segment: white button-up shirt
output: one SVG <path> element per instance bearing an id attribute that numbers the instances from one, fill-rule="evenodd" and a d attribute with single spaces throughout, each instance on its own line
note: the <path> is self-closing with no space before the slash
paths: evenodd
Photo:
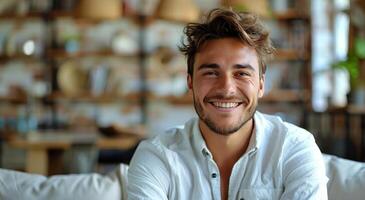
<path id="1" fill-rule="evenodd" d="M 312 135 L 305 130 L 283 121 L 277 117 L 266 115 L 257 112 L 254 116 L 254 130 L 247 150 L 234 165 L 229 181 L 228 199 L 244 199 L 248 200 L 257 199 L 286 199 L 291 200 L 306 199 L 315 199 L 322 200 L 327 199 L 327 191 L 326 187 L 327 179 L 321 153 L 316 144 Z M 130 164 L 128 175 L 128 199 L 158 199 L 189 200 L 202 199 L 207 200 L 212 199 L 217 200 L 221 199 L 219 170 L 199 130 L 198 119 L 192 119 L 185 124 L 184 128 L 178 128 L 170 130 L 165 134 L 161 134 L 140 144 Z"/>

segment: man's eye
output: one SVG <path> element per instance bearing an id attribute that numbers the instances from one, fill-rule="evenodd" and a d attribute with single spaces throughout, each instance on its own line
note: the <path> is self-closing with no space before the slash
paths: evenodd
<path id="1" fill-rule="evenodd" d="M 213 71 L 207 71 L 209 72 L 205 72 L 204 75 L 207 76 L 214 76 L 218 75 L 218 73 Z"/>
<path id="2" fill-rule="evenodd" d="M 241 76 L 239 77 L 244 76 L 249 76 L 250 74 L 246 72 L 238 72 L 237 74 L 236 72 L 236 76 Z"/>

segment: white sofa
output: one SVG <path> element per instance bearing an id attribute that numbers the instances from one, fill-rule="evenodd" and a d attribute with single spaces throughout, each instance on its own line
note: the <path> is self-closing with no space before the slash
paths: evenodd
<path id="1" fill-rule="evenodd" d="M 348 160 L 334 156 L 325 155 L 323 156 L 326 168 L 326 174 L 329 179 L 327 184 L 328 192 L 328 199 L 331 200 L 347 200 L 345 199 L 354 200 L 365 200 L 365 163 Z"/>
<path id="2" fill-rule="evenodd" d="M 68 200 L 77 199 L 98 200 L 96 199 L 121 200 L 126 199 L 127 194 L 126 192 L 127 178 L 126 180 L 128 166 L 122 164 L 111 173 L 105 176 L 97 174 L 79 175 L 60 175 L 48 177 L 9 170 L 0 169 L 0 200 L 20 200 L 24 199 L 31 200 Z M 346 199 L 357 200 L 365 200 L 365 163 L 356 162 L 328 155 L 324 155 L 324 161 L 326 166 L 327 174 L 329 178 L 328 187 L 328 195 L 330 200 L 342 200 Z"/>
<path id="3" fill-rule="evenodd" d="M 104 176 L 96 173 L 90 174 L 58 175 L 47 177 L 40 175 L 26 173 L 10 170 L 0 169 L 0 200 L 85 200 L 120 200 L 127 199 L 126 193 L 127 177 L 128 166 L 120 163 L 119 167 L 109 174 Z"/>

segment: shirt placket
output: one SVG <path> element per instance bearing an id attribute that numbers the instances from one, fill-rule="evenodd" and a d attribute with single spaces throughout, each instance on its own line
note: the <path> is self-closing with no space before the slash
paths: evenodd
<path id="1" fill-rule="evenodd" d="M 255 148 L 251 150 L 247 154 L 240 158 L 234 166 L 232 170 L 232 171 L 229 182 L 228 199 L 234 199 L 245 200 L 245 198 L 241 196 L 236 196 L 240 194 L 241 194 L 240 188 L 241 189 L 245 189 L 241 186 L 245 183 L 243 183 L 245 180 L 245 176 L 247 168 L 248 163 L 252 156 L 256 155 L 257 148 Z"/>
<path id="2" fill-rule="evenodd" d="M 216 164 L 212 158 L 212 156 L 210 152 L 208 150 L 204 149 L 203 152 L 207 162 L 207 166 L 209 175 L 209 181 L 211 185 L 211 189 L 213 198 L 215 200 L 219 200 L 221 199 L 220 182 L 220 175 L 218 166 Z"/>

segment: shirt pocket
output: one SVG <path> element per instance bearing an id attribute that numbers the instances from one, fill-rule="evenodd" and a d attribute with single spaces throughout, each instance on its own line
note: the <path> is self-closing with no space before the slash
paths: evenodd
<path id="1" fill-rule="evenodd" d="M 240 193 L 238 200 L 271 200 L 280 199 L 283 189 L 279 188 L 254 188 L 250 189 L 243 189 Z"/>

